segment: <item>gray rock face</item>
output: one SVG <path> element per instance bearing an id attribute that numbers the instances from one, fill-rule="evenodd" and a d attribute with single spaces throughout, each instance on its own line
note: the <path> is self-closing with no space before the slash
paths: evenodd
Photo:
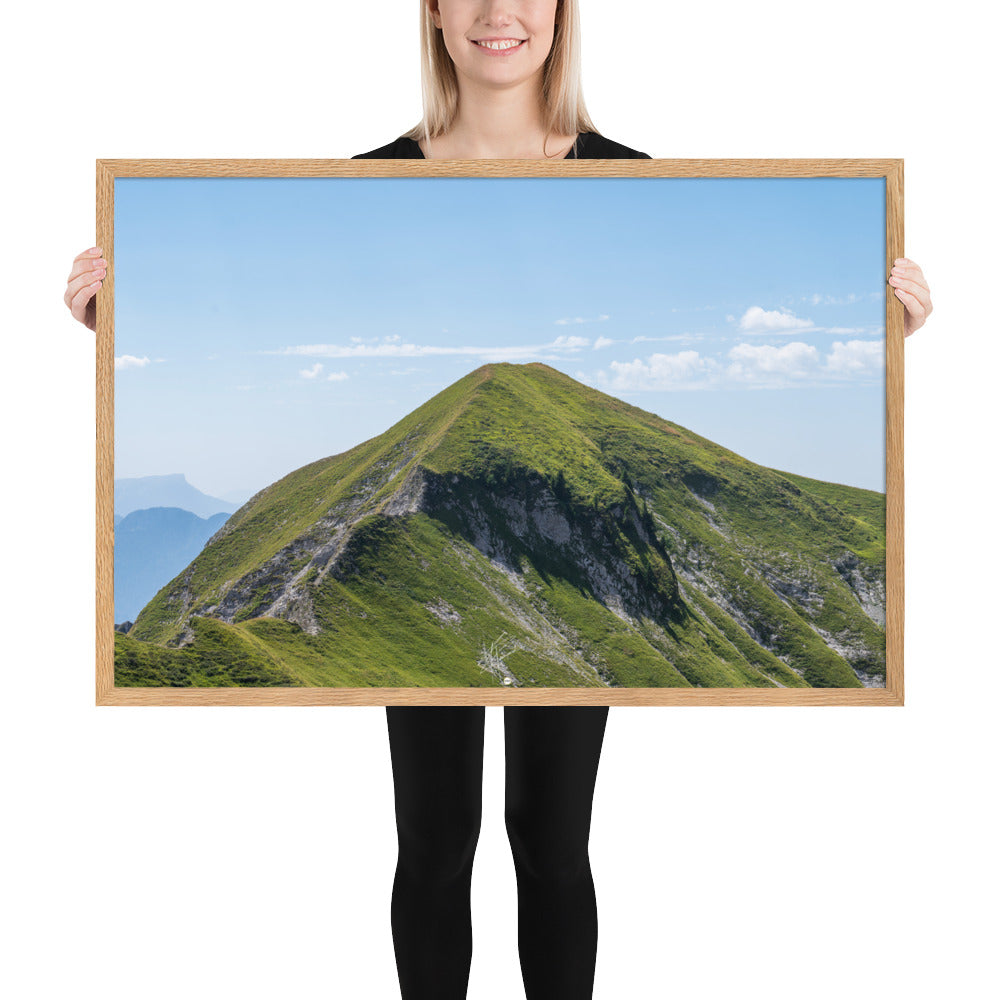
<path id="1" fill-rule="evenodd" d="M 848 585 L 864 611 L 872 620 L 882 628 L 886 626 L 886 598 L 884 581 L 865 567 L 854 552 L 848 551 L 833 563 L 834 567 Z"/>
<path id="2" fill-rule="evenodd" d="M 575 507 L 558 499 L 545 479 L 534 474 L 514 485 L 488 490 L 475 483 L 430 475 L 425 500 L 425 512 L 431 515 L 450 512 L 461 533 L 521 590 L 521 558 L 546 557 L 571 569 L 572 576 L 581 577 L 595 598 L 622 620 L 635 624 L 639 617 L 663 618 L 675 613 L 679 597 L 676 578 L 666 556 L 667 577 L 652 587 L 649 581 L 638 579 L 624 558 L 621 539 L 611 529 L 611 522 L 627 532 L 641 546 L 656 546 L 633 505 L 617 504 L 604 513 Z"/>

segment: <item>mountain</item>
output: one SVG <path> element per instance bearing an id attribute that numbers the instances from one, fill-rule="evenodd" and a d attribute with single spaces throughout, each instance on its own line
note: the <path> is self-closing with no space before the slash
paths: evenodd
<path id="1" fill-rule="evenodd" d="M 154 507 L 134 511 L 119 519 L 116 514 L 114 541 L 114 615 L 116 623 L 133 619 L 163 585 L 186 567 L 230 515 L 224 511 L 206 519 L 176 507 Z"/>
<path id="2" fill-rule="evenodd" d="M 449 386 L 381 434 L 341 454 L 310 463 L 261 490 L 228 519 L 194 560 L 144 607 L 127 635 L 116 634 L 116 684 L 286 684 L 316 686 L 823 686 L 885 686 L 885 495 L 764 468 L 670 421 L 594 389 L 545 364 L 482 366 Z"/>
<path id="3" fill-rule="evenodd" d="M 201 517 L 207 517 L 220 512 L 232 513 L 238 508 L 238 504 L 210 496 L 198 490 L 186 481 L 183 473 L 116 479 L 114 483 L 114 510 L 116 514 L 126 515 L 136 510 L 158 507 L 173 507 L 188 511 Z"/>

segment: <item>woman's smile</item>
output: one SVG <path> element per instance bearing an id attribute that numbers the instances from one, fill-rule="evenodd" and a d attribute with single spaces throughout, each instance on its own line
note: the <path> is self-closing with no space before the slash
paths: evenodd
<path id="1" fill-rule="evenodd" d="M 470 40 L 474 46 L 485 54 L 496 57 L 503 57 L 523 46 L 527 39 L 507 38 L 485 38 L 476 40 Z"/>

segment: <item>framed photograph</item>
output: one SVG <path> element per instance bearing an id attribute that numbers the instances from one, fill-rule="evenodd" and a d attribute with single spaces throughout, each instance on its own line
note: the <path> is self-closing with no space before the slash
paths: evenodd
<path id="1" fill-rule="evenodd" d="M 903 248 L 903 160 L 332 160 L 97 160 L 97 239 L 110 266 L 97 300 L 97 704 L 558 704 L 903 705 L 903 307 L 885 281 Z"/>

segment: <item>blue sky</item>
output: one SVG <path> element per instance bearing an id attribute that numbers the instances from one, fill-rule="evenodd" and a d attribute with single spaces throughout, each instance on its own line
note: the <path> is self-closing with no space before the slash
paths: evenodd
<path id="1" fill-rule="evenodd" d="M 179 473 L 210 495 L 250 494 L 294 469 L 379 434 L 440 390 L 487 361 L 542 361 L 587 384 L 661 415 L 764 465 L 836 482 L 884 491 L 884 183 L 881 179 L 475 178 L 119 179 L 115 182 L 115 477 Z"/>

